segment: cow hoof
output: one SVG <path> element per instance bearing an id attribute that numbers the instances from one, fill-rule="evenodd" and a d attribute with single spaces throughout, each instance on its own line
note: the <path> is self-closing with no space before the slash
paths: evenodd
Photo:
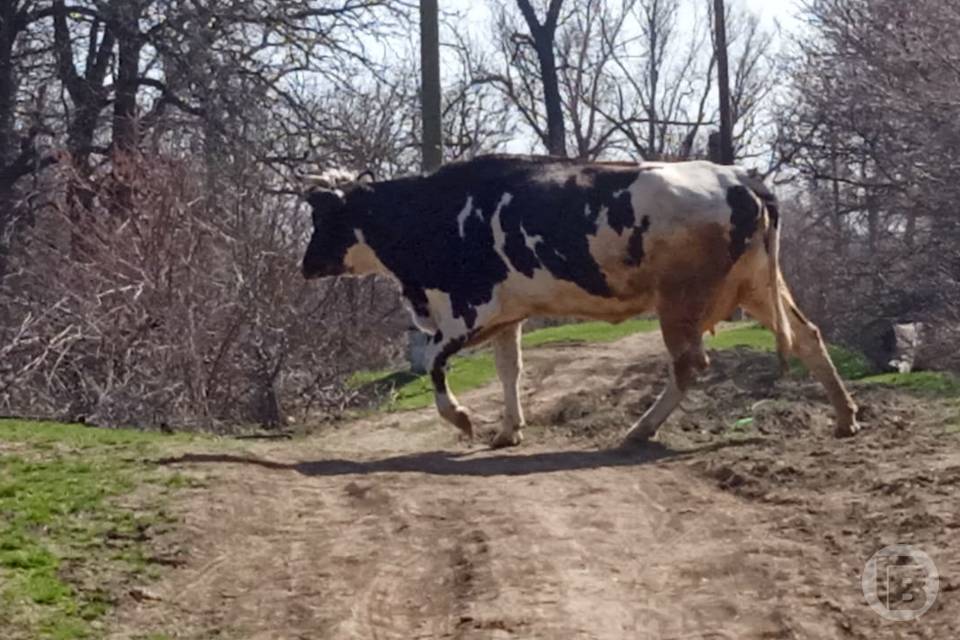
<path id="1" fill-rule="evenodd" d="M 499 432 L 491 444 L 491 448 L 497 449 L 517 446 L 521 444 L 523 440 L 522 430 L 516 429 L 511 432 Z"/>
<path id="2" fill-rule="evenodd" d="M 627 446 L 634 444 L 642 444 L 648 442 L 655 434 L 657 430 L 654 430 L 643 428 L 638 425 L 629 430 L 624 439 L 623 444 Z"/>
<path id="3" fill-rule="evenodd" d="M 463 436 L 468 440 L 472 440 L 474 435 L 472 422 L 468 413 L 462 409 L 458 409 L 454 414 L 453 419 L 454 424 L 460 431 Z"/>
<path id="4" fill-rule="evenodd" d="M 834 433 L 835 437 L 840 438 L 849 438 L 854 436 L 861 430 L 861 425 L 855 421 L 844 424 L 838 424 Z"/>

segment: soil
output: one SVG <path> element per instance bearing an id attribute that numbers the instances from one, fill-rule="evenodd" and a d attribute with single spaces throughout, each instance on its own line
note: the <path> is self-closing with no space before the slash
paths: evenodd
<path id="1" fill-rule="evenodd" d="M 163 547 L 179 549 L 178 563 L 148 587 L 151 598 L 126 597 L 112 620 L 113 638 L 134 638 L 161 631 L 171 638 L 546 639 L 701 639 L 960 638 L 960 435 L 956 434 L 956 406 L 887 389 L 853 385 L 865 430 L 849 441 L 832 437 L 831 412 L 818 385 L 803 378 L 778 379 L 775 358 L 749 351 L 713 352 L 710 372 L 665 425 L 655 442 L 629 449 L 618 449 L 619 438 L 660 391 L 667 369 L 662 345 L 657 335 L 638 335 L 610 345 L 560 345 L 528 351 L 523 400 L 531 423 L 523 446 L 506 451 L 461 442 L 431 409 L 345 422 L 296 441 L 254 443 L 224 451 L 199 450 L 162 462 L 207 478 L 177 505 L 182 524 Z M 863 568 L 875 552 L 901 542 L 926 552 L 940 571 L 938 600 L 922 617 L 909 622 L 890 622 L 870 609 L 860 586 Z M 890 590 L 897 609 L 916 608 L 917 585 L 907 565 L 883 569 L 882 597 Z M 501 393 L 495 384 L 460 398 L 472 410 L 496 420 L 501 408 Z"/>

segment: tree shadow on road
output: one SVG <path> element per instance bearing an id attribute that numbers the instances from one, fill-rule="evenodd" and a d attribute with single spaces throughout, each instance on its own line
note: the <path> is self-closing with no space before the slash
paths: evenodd
<path id="1" fill-rule="evenodd" d="M 517 476 L 588 469 L 639 466 L 669 459 L 687 458 L 730 446 L 753 444 L 763 439 L 743 439 L 688 449 L 674 449 L 657 442 L 608 449 L 586 450 L 564 450 L 529 453 L 494 453 L 490 450 L 475 452 L 431 451 L 370 460 L 326 459 L 288 463 L 250 456 L 227 454 L 188 454 L 154 461 L 161 465 L 194 464 L 248 464 L 270 469 L 292 471 L 313 477 L 351 475 L 364 475 L 376 473 L 420 473 L 442 476 Z"/>

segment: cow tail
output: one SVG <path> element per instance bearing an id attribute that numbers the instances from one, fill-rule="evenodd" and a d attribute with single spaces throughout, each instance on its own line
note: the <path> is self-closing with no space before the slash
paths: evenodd
<path id="1" fill-rule="evenodd" d="M 787 356 L 793 346 L 793 337 L 784 302 L 785 293 L 785 285 L 780 267 L 780 218 L 778 206 L 775 198 L 772 196 L 762 197 L 765 204 L 767 222 L 766 235 L 766 242 L 768 249 L 768 262 L 770 291 L 773 315 L 773 330 L 776 337 L 776 344 L 781 367 L 784 372 L 788 371 Z"/>

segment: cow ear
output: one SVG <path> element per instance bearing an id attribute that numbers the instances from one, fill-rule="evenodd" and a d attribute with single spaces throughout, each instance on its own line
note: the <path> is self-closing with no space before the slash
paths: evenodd
<path id="1" fill-rule="evenodd" d="M 319 226 L 322 218 L 336 211 L 343 206 L 344 202 L 343 196 L 338 192 L 327 190 L 315 190 L 306 194 L 306 199 L 312 208 L 312 215 L 314 226 Z"/>

